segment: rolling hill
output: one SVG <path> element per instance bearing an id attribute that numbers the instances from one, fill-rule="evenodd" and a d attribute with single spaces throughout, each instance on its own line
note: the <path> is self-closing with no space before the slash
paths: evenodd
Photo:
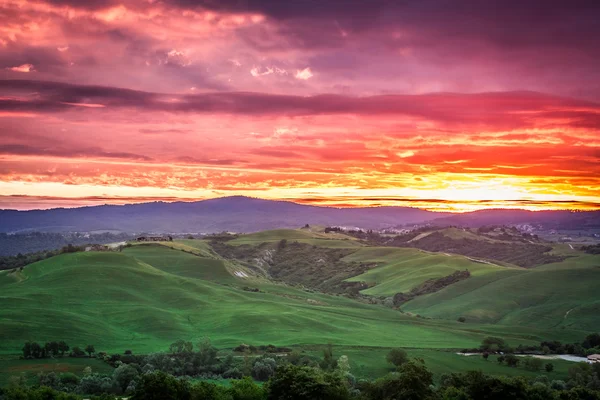
<path id="1" fill-rule="evenodd" d="M 517 327 L 506 324 L 459 323 L 454 321 L 416 318 L 386 307 L 271 282 L 263 277 L 239 276 L 232 274 L 237 265 L 210 253 L 207 242 L 200 240 L 187 240 L 170 244 L 175 248 L 159 245 L 141 245 L 127 248 L 120 252 L 89 252 L 65 254 L 29 265 L 22 271 L 0 273 L 0 353 L 17 353 L 25 340 L 65 340 L 69 343 L 83 345 L 91 342 L 104 351 L 122 351 L 126 349 L 142 352 L 161 350 L 178 338 L 196 341 L 208 335 L 217 346 L 232 347 L 243 342 L 260 344 L 299 345 L 334 343 L 346 346 L 445 348 L 475 347 L 485 335 L 500 335 L 516 343 L 525 343 L 550 338 L 567 340 L 582 336 L 581 325 L 568 326 L 564 329 L 539 329 L 532 324 Z M 360 247 L 343 251 L 355 251 L 354 257 L 366 260 L 378 260 L 387 249 L 365 249 Z M 393 279 L 401 278 L 402 273 L 392 274 Z M 246 290 L 247 286 L 257 288 L 258 292 Z M 405 256 L 389 253 L 383 257 Z M 482 270 L 482 277 L 493 275 Z"/>
<path id="2" fill-rule="evenodd" d="M 503 324 L 518 326 L 533 326 L 551 329 L 562 328 L 573 328 L 587 330 L 598 330 L 600 326 L 600 298 L 598 290 L 600 282 L 600 257 L 580 253 L 561 262 L 550 264 L 527 270 L 503 270 L 472 277 L 431 294 L 416 298 L 403 306 L 404 310 L 435 318 L 454 319 L 463 316 L 469 321 Z"/>
<path id="3" fill-rule="evenodd" d="M 234 196 L 194 202 L 177 202 L 171 203 L 159 202 L 125 205 L 110 205 L 64 209 L 22 211 L 10 210 L 0 210 L 0 232 L 15 232 L 31 230 L 59 232 L 107 230 L 116 230 L 126 232 L 219 232 L 223 231 L 252 232 L 278 228 L 295 228 L 309 224 L 357 226 L 375 229 L 396 225 L 420 223 L 445 215 L 415 208 L 398 207 L 345 208 L 322 207 L 298 204 L 285 201 L 264 200 L 239 196 Z"/>
<path id="4" fill-rule="evenodd" d="M 520 210 L 484 210 L 461 214 L 433 212 L 414 208 L 389 206 L 357 208 L 338 208 L 306 205 L 285 201 L 277 201 L 237 196 L 191 202 L 158 202 L 124 205 L 110 205 L 30 211 L 0 210 L 0 232 L 42 231 L 47 232 L 88 232 L 105 230 L 127 232 L 207 232 L 211 233 L 224 231 L 251 232 L 282 228 L 295 228 L 309 224 L 358 227 L 365 229 L 377 229 L 430 222 L 438 226 L 452 225 L 477 227 L 487 225 L 532 223 L 542 225 L 548 228 L 579 228 L 584 227 L 600 229 L 600 212 L 543 211 L 535 212 Z"/>

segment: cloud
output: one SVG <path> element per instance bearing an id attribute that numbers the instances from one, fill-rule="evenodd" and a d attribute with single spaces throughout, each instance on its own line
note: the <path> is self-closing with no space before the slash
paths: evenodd
<path id="1" fill-rule="evenodd" d="M 23 65 L 13 67 L 9 67 L 5 68 L 7 70 L 24 73 L 35 72 L 35 69 L 33 65 L 31 64 L 21 64 Z"/>
<path id="2" fill-rule="evenodd" d="M 175 94 L 147 92 L 114 87 L 74 85 L 59 82 L 24 80 L 0 80 L 0 87 L 4 92 L 18 97 L 0 99 L 0 110 L 13 111 L 63 111 L 79 105 L 102 105 L 108 108 L 134 108 L 151 111 L 210 113 L 224 113 L 246 115 L 333 115 L 339 114 L 409 116 L 460 124 L 470 124 L 477 123 L 497 128 L 514 126 L 563 118 L 566 109 L 586 109 L 577 113 L 577 123 L 598 127 L 600 106 L 596 103 L 529 92 L 462 94 L 445 93 L 418 95 L 387 95 L 358 97 L 326 94 L 311 96 L 301 96 L 243 92 L 219 92 L 192 94 Z M 33 91 L 37 95 L 27 97 Z"/>
<path id="3" fill-rule="evenodd" d="M 313 75 L 311 69 L 308 67 L 302 70 L 297 70 L 295 77 L 297 79 L 306 80 L 310 79 Z"/>
<path id="4" fill-rule="evenodd" d="M 41 147 L 18 144 L 4 144 L 0 146 L 0 154 L 34 156 L 51 156 L 73 158 L 85 157 L 95 158 L 141 160 L 149 161 L 151 158 L 146 156 L 125 152 L 114 152 L 106 151 L 96 147 L 84 148 Z"/>
<path id="5" fill-rule="evenodd" d="M 274 74 L 282 75 L 286 75 L 287 71 L 283 69 L 276 67 L 258 67 L 254 66 L 250 71 L 250 74 L 254 77 L 256 77 Z"/>

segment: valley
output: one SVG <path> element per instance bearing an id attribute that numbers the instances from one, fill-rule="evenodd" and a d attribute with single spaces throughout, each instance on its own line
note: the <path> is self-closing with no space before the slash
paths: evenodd
<path id="1" fill-rule="evenodd" d="M 141 354 L 162 351 L 179 338 L 196 343 L 207 337 L 223 354 L 242 343 L 287 346 L 307 354 L 319 354 L 327 343 L 333 344 L 336 353 L 347 355 L 357 377 L 374 378 L 386 373 L 385 353 L 395 347 L 405 348 L 413 356 L 422 358 L 436 374 L 478 368 L 492 374 L 528 374 L 528 371 L 507 369 L 495 363 L 455 354 L 462 349 L 477 348 L 485 336 L 501 337 L 514 347 L 534 345 L 547 339 L 573 343 L 600 328 L 600 298 L 596 289 L 600 280 L 600 257 L 565 245 L 544 242 L 561 261 L 525 268 L 494 260 L 493 254 L 486 259 L 408 247 L 379 245 L 343 232 L 325 232 L 321 226 L 238 235 L 231 234 L 128 244 L 117 251 L 87 251 L 61 254 L 17 269 L 0 272 L 0 351 L 4 377 L 13 367 L 10 360 L 19 355 L 24 339 L 40 341 L 58 339 L 82 345 L 89 343 L 109 354 L 129 350 Z M 552 376 L 565 377 L 570 362 L 558 360 Z M 456 239 L 456 228 L 439 228 L 435 234 Z M 469 233 L 469 237 L 497 243 L 503 241 Z M 459 272 L 465 273 L 460 280 L 443 280 Z M 400 293 L 404 301 L 396 302 Z"/>

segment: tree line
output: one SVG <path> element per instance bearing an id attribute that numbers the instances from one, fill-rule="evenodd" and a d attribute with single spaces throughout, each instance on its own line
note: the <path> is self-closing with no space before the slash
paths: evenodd
<path id="1" fill-rule="evenodd" d="M 67 352 L 69 357 L 82 357 L 87 354 L 91 358 L 96 351 L 94 345 L 88 345 L 83 349 L 77 346 L 70 349 L 70 346 L 64 341 L 54 341 L 46 342 L 43 346 L 36 342 L 27 341 L 22 348 L 22 357 L 25 359 L 39 359 L 55 357 L 64 357 Z"/>
<path id="2" fill-rule="evenodd" d="M 227 400 L 310 400 L 328 399 L 351 400 L 500 400 L 506 399 L 529 400 L 600 400 L 600 364 L 577 363 L 569 369 L 567 380 L 551 380 L 544 374 L 530 380 L 523 377 L 492 377 L 476 371 L 460 373 L 443 374 L 437 383 L 422 359 L 410 358 L 405 349 L 391 349 L 385 359 L 392 367 L 392 372 L 377 380 L 359 380 L 354 377 L 348 357 L 335 355 L 331 343 L 325 347 L 320 358 L 293 350 L 274 346 L 259 346 L 241 345 L 236 348 L 237 358 L 230 354 L 222 358 L 208 338 L 195 345 L 189 341 L 180 340 L 173 342 L 165 352 L 138 356 L 128 349 L 122 354 L 96 353 L 92 345 L 85 347 L 90 357 L 94 354 L 115 368 L 111 374 L 94 373 L 88 366 L 81 378 L 73 374 L 40 373 L 36 385 L 28 386 L 22 376 L 13 378 L 7 388 L 0 391 L 0 400 L 80 400 L 82 396 L 104 400 L 113 399 L 118 395 L 128 396 L 133 400 L 181 399 L 186 400 L 218 399 Z M 483 340 L 480 349 L 485 360 L 492 354 L 497 354 L 497 361 L 514 368 L 521 364 L 530 371 L 552 371 L 553 365 L 531 357 L 520 358 L 504 351 L 511 350 L 502 338 L 488 337 Z M 43 348 L 47 354 L 65 355 L 69 350 L 65 342 L 49 342 Z M 586 337 L 584 342 L 591 347 L 600 337 L 594 334 Z M 208 382 L 229 379 L 231 387 Z M 285 357 L 278 356 L 277 350 L 290 350 Z M 28 342 L 30 353 L 37 348 L 34 342 Z M 265 353 L 256 356 L 260 348 Z"/>

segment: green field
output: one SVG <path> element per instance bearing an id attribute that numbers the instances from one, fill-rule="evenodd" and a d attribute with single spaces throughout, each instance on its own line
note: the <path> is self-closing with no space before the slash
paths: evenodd
<path id="1" fill-rule="evenodd" d="M 140 245 L 123 249 L 124 254 L 143 262 L 170 274 L 183 277 L 201 279 L 219 282 L 230 282 L 235 281 L 234 277 L 228 272 L 223 261 L 218 259 L 198 256 L 177 250 L 157 245 Z"/>
<path id="2" fill-rule="evenodd" d="M 550 380 L 567 378 L 569 368 L 576 364 L 572 362 L 561 360 L 549 360 L 544 362 L 551 362 L 555 367 L 553 372 L 549 373 L 542 371 L 528 371 L 522 367 L 512 368 L 498 363 L 495 356 L 490 356 L 487 361 L 480 356 L 464 356 L 453 352 L 431 349 L 408 348 L 407 352 L 409 357 L 423 359 L 429 370 L 434 373 L 436 380 L 444 373 L 472 370 L 479 370 L 491 375 L 522 376 L 534 378 L 540 375 L 547 375 Z M 383 348 L 353 347 L 334 347 L 333 351 L 335 358 L 345 354 L 349 359 L 352 373 L 361 378 L 368 379 L 376 379 L 394 370 L 393 366 L 385 361 L 389 349 Z M 317 357 L 322 357 L 322 352 L 314 349 L 306 352 Z"/>
<path id="3" fill-rule="evenodd" d="M 362 291 L 363 294 L 375 296 L 392 296 L 399 292 L 408 292 L 428 279 L 444 277 L 458 270 L 469 270 L 473 276 L 481 276 L 494 272 L 506 270 L 505 267 L 473 261 L 465 257 L 436 253 L 430 253 L 410 248 L 385 248 L 372 247 L 361 249 L 345 258 L 346 261 L 377 262 L 379 266 L 365 273 L 346 280 L 351 281 L 364 281 L 374 286 Z"/>
<path id="4" fill-rule="evenodd" d="M 462 315 L 469 321 L 496 323 L 519 326 L 532 326 L 551 329 L 562 328 L 572 328 L 584 330 L 598 330 L 600 326 L 600 293 L 598 289 L 600 281 L 600 257 L 580 254 L 561 262 L 526 270 L 506 270 L 473 277 L 450 286 L 438 292 L 417 298 L 402 306 L 404 310 L 436 318 L 455 319 Z"/>
<path id="5" fill-rule="evenodd" d="M 295 241 L 321 247 L 344 248 L 354 248 L 362 246 L 356 239 L 340 233 L 332 232 L 326 234 L 318 231 L 307 229 L 299 229 L 295 230 L 289 229 L 278 229 L 265 231 L 243 235 L 235 239 L 228 241 L 227 244 L 234 245 L 256 245 L 267 242 L 278 242 L 283 239 L 290 241 Z"/>
<path id="6" fill-rule="evenodd" d="M 37 383 L 37 375 L 41 372 L 54 372 L 58 374 L 69 372 L 81 376 L 85 367 L 90 367 L 92 372 L 103 373 L 111 373 L 113 369 L 110 365 L 100 360 L 93 358 L 67 358 L 69 357 L 54 359 L 32 360 L 18 360 L 13 357 L 9 358 L 0 358 L 0 387 L 6 385 L 10 377 L 23 375 L 27 379 L 28 383 L 33 384 Z"/>
<path id="7" fill-rule="evenodd" d="M 383 360 L 390 347 L 410 348 L 410 354 L 423 358 L 435 373 L 477 368 L 493 374 L 528 374 L 523 369 L 515 370 L 477 358 L 468 358 L 454 354 L 457 349 L 477 347 L 485 336 L 501 336 L 511 345 L 538 343 L 543 340 L 580 341 L 587 333 L 599 329 L 600 301 L 597 289 L 600 278 L 599 257 L 573 251 L 572 257 L 562 262 L 532 269 L 510 268 L 471 261 L 466 257 L 424 252 L 416 249 L 365 246 L 354 239 L 344 239 L 337 233 L 329 240 L 323 233 L 304 230 L 281 230 L 237 237 L 237 244 L 275 242 L 281 239 L 348 243 L 353 252 L 342 261 L 379 265 L 349 280 L 375 283 L 364 294 L 386 296 L 410 289 L 428 279 L 446 276 L 456 270 L 470 269 L 471 277 L 432 294 L 421 296 L 403 305 L 401 311 L 352 299 L 236 274 L 250 269 L 235 260 L 220 258 L 205 240 L 189 239 L 153 244 L 137 244 L 120 252 L 84 252 L 64 254 L 29 265 L 22 271 L 0 273 L 0 354 L 13 358 L 0 363 L 2 380 L 22 368 L 27 373 L 48 368 L 78 370 L 90 359 L 15 360 L 26 340 L 41 342 L 64 339 L 71 347 L 92 344 L 100 351 L 121 353 L 128 348 L 138 354 L 166 350 L 169 344 L 179 339 L 197 342 L 208 336 L 219 349 L 230 349 L 242 343 L 288 346 L 309 350 L 330 343 L 348 355 L 358 377 L 376 377 L 390 369 Z M 556 362 L 558 377 L 566 371 L 568 362 Z M 466 324 L 455 321 L 460 316 L 466 316 Z M 560 247 L 556 251 L 570 253 L 571 249 Z M 258 288 L 259 292 L 247 291 L 247 286 Z"/>

